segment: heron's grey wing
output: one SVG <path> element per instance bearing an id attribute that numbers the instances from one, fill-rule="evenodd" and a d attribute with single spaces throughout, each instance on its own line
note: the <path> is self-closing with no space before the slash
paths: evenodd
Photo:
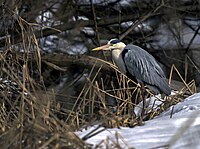
<path id="1" fill-rule="evenodd" d="M 122 55 L 127 69 L 130 74 L 133 75 L 139 80 L 150 85 L 155 86 L 160 90 L 166 94 L 169 95 L 171 91 L 168 85 L 165 75 L 163 71 L 156 61 L 154 57 L 147 52 L 141 48 L 137 46 L 133 45 L 129 44 L 131 45 L 127 45 L 124 49 Z"/>

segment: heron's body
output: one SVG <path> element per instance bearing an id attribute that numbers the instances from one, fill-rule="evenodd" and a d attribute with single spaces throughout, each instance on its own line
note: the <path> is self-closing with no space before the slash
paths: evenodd
<path id="1" fill-rule="evenodd" d="M 130 44 L 126 45 L 122 42 L 116 39 L 113 39 L 109 41 L 107 45 L 110 45 L 107 47 L 105 46 L 102 48 L 107 49 L 111 49 L 112 51 L 112 57 L 118 67 L 120 71 L 128 76 L 133 76 L 140 82 L 145 84 L 152 89 L 155 94 L 162 93 L 167 94 L 165 95 L 170 95 L 171 91 L 164 73 L 160 66 L 159 65 L 156 61 L 154 57 L 147 52 L 141 48 L 135 45 Z M 97 48 L 95 49 L 98 50 L 103 47 Z"/>

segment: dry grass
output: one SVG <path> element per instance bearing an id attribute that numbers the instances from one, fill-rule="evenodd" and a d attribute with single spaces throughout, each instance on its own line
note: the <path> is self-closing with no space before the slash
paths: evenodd
<path id="1" fill-rule="evenodd" d="M 43 78 L 41 74 L 41 60 L 40 49 L 33 31 L 35 24 L 30 24 L 20 18 L 17 19 L 20 29 L 20 34 L 23 40 L 21 44 L 14 46 L 10 36 L 6 36 L 7 44 L 4 49 L 0 54 L 1 65 L 0 80 L 0 99 L 0 144 L 1 148 L 84 148 L 90 148 L 91 146 L 85 142 L 88 138 L 101 132 L 102 130 L 89 134 L 81 139 L 72 132 L 75 130 L 89 125 L 100 124 L 106 127 L 117 127 L 122 126 L 127 127 L 133 127 L 137 125 L 143 125 L 143 120 L 147 120 L 153 118 L 170 106 L 176 104 L 186 97 L 194 93 L 195 93 L 195 82 L 193 81 L 187 84 L 182 78 L 181 75 L 179 75 L 185 85 L 180 91 L 173 95 L 164 99 L 156 97 L 153 102 L 157 101 L 161 101 L 161 104 L 154 106 L 150 109 L 146 110 L 144 117 L 137 116 L 134 111 L 141 99 L 140 94 L 140 86 L 135 82 L 131 80 L 119 72 L 114 65 L 104 61 L 105 65 L 109 65 L 116 70 L 117 81 L 113 81 L 111 80 L 109 88 L 105 83 L 103 78 L 97 79 L 101 69 L 95 70 L 95 64 L 87 78 L 86 82 L 75 102 L 72 109 L 65 109 L 68 113 L 63 113 L 58 105 L 59 103 L 55 99 L 56 94 L 52 91 L 48 91 L 44 85 Z M 116 134 L 116 140 L 109 139 L 108 137 L 107 142 L 100 142 L 99 147 L 103 144 L 109 148 L 122 148 L 119 144 L 119 140 L 123 141 L 125 146 L 129 146 L 127 144 L 119 134 Z M 178 70 L 173 65 L 170 77 L 170 83 L 174 71 L 179 74 Z M 66 116 L 66 119 L 59 119 L 57 114 L 62 114 Z M 147 89 L 147 97 L 151 97 L 154 95 Z M 23 54 L 19 54 L 16 48 L 23 49 Z M 110 100 L 116 101 L 116 104 L 109 105 Z M 103 60 L 97 59 L 97 63 Z M 29 60 L 34 59 L 35 63 Z M 30 53 L 34 53 L 35 54 L 30 56 Z"/>
<path id="2" fill-rule="evenodd" d="M 63 148 L 82 148 L 84 147 L 89 148 L 91 147 L 74 134 L 69 125 L 62 120 L 58 119 L 56 114 L 59 112 L 59 108 L 57 108 L 57 104 L 53 95 L 54 92 L 46 91 L 41 73 L 41 60 L 40 49 L 39 47 L 33 31 L 34 25 L 28 23 L 19 17 L 17 20 L 20 27 L 20 34 L 23 40 L 21 44 L 14 46 L 11 41 L 11 37 L 7 35 L 7 45 L 5 45 L 4 49 L 0 54 L 1 65 L 0 80 L 0 144 L 1 148 Z M 16 47 L 23 51 L 20 53 Z M 32 58 L 35 60 L 33 64 Z"/>
<path id="3" fill-rule="evenodd" d="M 194 80 L 187 84 L 183 79 L 178 71 L 175 66 L 172 66 L 169 82 L 172 82 L 171 78 L 172 78 L 173 73 L 178 73 L 185 86 L 181 90 L 176 92 L 169 97 L 162 98 L 157 96 L 155 97 L 147 88 L 146 91 L 147 97 L 153 100 L 151 103 L 155 103 L 156 101 L 160 101 L 160 105 L 152 105 L 150 110 L 147 106 L 146 108 L 146 112 L 143 118 L 142 118 L 134 113 L 135 108 L 144 108 L 137 104 L 142 101 L 140 94 L 140 85 L 133 81 L 128 78 L 119 72 L 114 65 L 107 62 L 104 63 L 109 65 L 116 70 L 118 88 L 112 84 L 115 82 L 111 82 L 111 86 L 108 90 L 106 85 L 105 87 L 103 80 L 97 81 L 96 80 L 101 68 L 97 72 L 92 69 L 91 73 L 88 77 L 87 82 L 83 88 L 81 92 L 74 105 L 74 108 L 69 115 L 66 122 L 72 123 L 80 127 L 87 124 L 88 120 L 101 123 L 104 127 L 117 127 L 122 126 L 127 127 L 132 127 L 136 125 L 142 125 L 144 120 L 151 119 L 158 115 L 163 111 L 171 106 L 176 104 L 184 99 L 190 95 L 194 94 L 196 91 L 195 83 Z M 108 100 L 112 100 L 116 101 L 116 105 L 112 106 L 108 105 Z M 95 74 L 91 79 L 91 74 Z M 97 59 L 98 62 L 103 60 Z"/>

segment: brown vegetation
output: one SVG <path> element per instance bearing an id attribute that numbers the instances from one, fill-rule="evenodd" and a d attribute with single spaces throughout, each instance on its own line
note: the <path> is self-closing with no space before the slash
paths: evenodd
<path id="1" fill-rule="evenodd" d="M 70 55 L 60 52 L 59 47 L 55 53 L 46 53 L 42 51 L 44 45 L 40 44 L 41 37 L 46 37 L 50 35 L 57 35 L 59 39 L 65 40 L 71 43 L 78 41 L 84 43 L 88 48 L 101 43 L 100 39 L 109 39 L 117 36 L 125 41 L 143 45 L 151 43 L 150 37 L 156 33 L 156 29 L 159 25 L 155 25 L 152 31 L 143 32 L 143 30 L 137 31 L 136 28 L 143 22 L 158 17 L 160 21 L 163 20 L 171 29 L 177 17 L 184 18 L 194 14 L 198 16 L 199 10 L 198 6 L 191 3 L 188 5 L 174 1 L 174 3 L 162 0 L 158 3 L 138 2 L 137 3 L 131 2 L 130 6 L 126 8 L 121 6 L 120 11 L 112 6 L 117 6 L 119 1 L 96 5 L 91 0 L 89 4 L 81 4 L 72 0 L 60 2 L 61 1 L 18 1 L 10 0 L 6 1 L 1 1 L 0 40 L 0 45 L 1 49 L 0 58 L 1 69 L 0 74 L 0 146 L 3 148 L 58 148 L 91 148 L 91 146 L 84 141 L 93 135 L 89 134 L 81 138 L 76 136 L 74 131 L 89 125 L 102 124 L 105 128 L 123 126 L 133 127 L 137 125 L 144 125 L 143 121 L 153 118 L 168 107 L 177 103 L 186 97 L 196 92 L 195 80 L 184 81 L 193 76 L 199 73 L 199 66 L 195 63 L 199 60 L 193 59 L 196 55 L 191 58 L 190 54 L 194 52 L 190 47 L 195 37 L 198 34 L 199 28 L 194 28 L 195 34 L 186 48 L 180 47 L 185 52 L 180 59 L 178 54 L 173 55 L 177 50 L 171 52 L 163 50 L 156 53 L 153 47 L 150 52 L 155 56 L 160 57 L 160 61 L 166 66 L 171 87 L 178 90 L 176 94 L 166 98 L 157 98 L 153 100 L 162 101 L 160 105 L 147 109 L 143 118 L 133 112 L 140 101 L 140 87 L 137 83 L 120 73 L 114 65 L 110 63 L 109 58 L 101 53 L 97 56 L 89 52 L 84 55 Z M 81 30 L 85 27 L 92 27 L 96 33 L 91 35 Z M 120 24 L 128 21 L 132 21 L 133 25 L 126 28 L 121 27 Z M 67 80 L 61 88 L 57 86 L 67 74 Z M 46 21 L 36 22 L 39 15 L 42 17 L 46 17 Z M 182 84 L 174 83 L 173 78 L 181 80 Z M 147 88 L 146 92 L 148 97 L 152 97 L 153 95 Z M 86 16 L 88 20 L 76 19 L 80 16 Z M 44 12 L 51 12 L 52 17 L 48 18 Z M 170 9 L 175 11 L 176 15 L 171 17 Z M 174 9 L 178 5 L 180 5 L 179 9 Z M 195 74 L 191 74 L 192 70 L 195 70 Z M 174 37 L 178 38 L 175 33 Z M 184 78 L 180 77 L 184 74 Z"/>

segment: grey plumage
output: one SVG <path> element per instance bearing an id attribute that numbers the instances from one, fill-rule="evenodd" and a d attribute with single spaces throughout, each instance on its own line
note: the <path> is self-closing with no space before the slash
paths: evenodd
<path id="1" fill-rule="evenodd" d="M 122 53 L 121 53 L 127 70 L 131 75 L 135 76 L 138 81 L 141 82 L 145 83 L 146 85 L 151 86 L 150 88 L 156 93 L 158 93 L 158 91 L 165 93 L 167 95 L 171 94 L 171 90 L 168 84 L 167 80 L 163 71 L 159 65 L 156 61 L 154 57 L 147 52 L 141 48 L 135 45 L 129 44 L 123 49 Z"/>
<path id="2" fill-rule="evenodd" d="M 111 39 L 107 44 L 100 47 L 95 48 L 93 51 L 102 50 L 111 50 L 112 52 L 112 57 L 121 72 L 125 74 L 130 77 L 134 76 L 138 81 L 139 82 L 143 83 L 148 86 L 151 90 L 153 90 L 155 94 L 162 93 L 167 94 L 165 95 L 170 95 L 171 91 L 164 73 L 163 71 L 153 56 L 141 48 L 135 45 L 129 44 L 130 45 L 125 45 L 124 43 L 117 39 Z"/>

